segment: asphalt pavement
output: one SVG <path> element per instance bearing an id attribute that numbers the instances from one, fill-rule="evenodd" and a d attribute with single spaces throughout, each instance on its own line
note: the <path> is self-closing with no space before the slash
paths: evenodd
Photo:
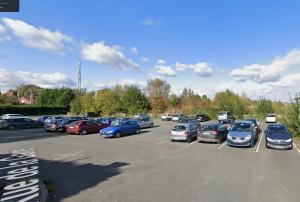
<path id="1" fill-rule="evenodd" d="M 298 202 L 300 195 L 299 191 L 300 183 L 300 155 L 297 149 L 289 150 L 275 150 L 266 148 L 263 133 L 254 148 L 238 148 L 228 147 L 225 142 L 221 144 L 199 143 L 195 141 L 191 143 L 179 142 L 170 142 L 169 133 L 173 123 L 156 121 L 156 126 L 152 128 L 143 130 L 141 134 L 111 139 L 105 139 L 97 134 L 83 136 L 77 135 L 68 135 L 57 133 L 47 133 L 42 129 L 35 129 L 8 131 L 0 131 L 0 152 L 2 156 L 11 153 L 13 149 L 34 148 L 37 154 L 39 165 L 40 178 L 51 181 L 54 187 L 54 201 L 146 202 L 180 202 L 184 201 L 233 202 L 262 202 L 280 202 L 284 201 L 293 202 Z M 267 126 L 263 124 L 263 129 Z"/>

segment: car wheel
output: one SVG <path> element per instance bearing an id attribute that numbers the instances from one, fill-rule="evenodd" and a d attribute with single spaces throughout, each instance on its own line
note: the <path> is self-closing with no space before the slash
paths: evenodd
<path id="1" fill-rule="evenodd" d="M 16 127 L 14 125 L 10 125 L 9 127 L 8 125 L 8 130 L 14 130 Z"/>
<path id="2" fill-rule="evenodd" d="M 254 140 L 252 139 L 251 141 L 250 148 L 253 148 L 254 146 Z"/>
<path id="3" fill-rule="evenodd" d="M 187 139 L 187 143 L 191 143 L 192 141 L 192 137 L 190 135 Z"/>
<path id="4" fill-rule="evenodd" d="M 87 133 L 88 132 L 84 129 L 79 133 L 82 135 L 86 135 Z"/>
<path id="5" fill-rule="evenodd" d="M 120 138 L 121 137 L 121 133 L 119 132 L 117 132 L 116 135 L 117 138 Z"/>
<path id="6" fill-rule="evenodd" d="M 137 129 L 136 132 L 136 134 L 139 134 L 140 133 L 140 129 Z"/>

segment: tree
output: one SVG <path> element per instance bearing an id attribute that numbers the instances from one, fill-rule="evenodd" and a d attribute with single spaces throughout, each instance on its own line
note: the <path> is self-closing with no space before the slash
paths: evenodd
<path id="1" fill-rule="evenodd" d="M 76 96 L 74 100 L 71 101 L 70 105 L 70 109 L 71 113 L 75 115 L 79 115 L 82 111 L 82 106 L 79 94 L 78 96 Z"/>
<path id="2" fill-rule="evenodd" d="M 124 89 L 124 94 L 122 98 L 122 105 L 124 109 L 132 115 L 138 113 L 144 113 L 148 111 L 150 107 L 150 104 L 146 97 L 144 93 L 142 93 L 140 89 L 136 86 L 125 86 Z"/>
<path id="3" fill-rule="evenodd" d="M 176 108 L 177 104 L 180 102 L 180 98 L 175 94 L 173 93 L 170 97 L 169 99 L 170 103 L 173 108 Z"/>
<path id="4" fill-rule="evenodd" d="M 148 80 L 146 90 L 147 91 L 149 96 L 161 96 L 165 99 L 167 99 L 169 95 L 171 87 L 169 83 L 166 82 L 168 81 L 164 81 L 160 79 L 156 78 L 157 79 L 152 79 Z"/>
<path id="5" fill-rule="evenodd" d="M 104 89 L 99 91 L 98 91 L 95 96 L 95 110 L 96 110 L 103 113 L 103 114 L 108 115 L 117 114 L 115 113 L 121 112 L 121 99 L 119 95 L 114 90 L 110 89 Z"/>
<path id="6" fill-rule="evenodd" d="M 18 100 L 17 97 L 13 96 L 8 96 L 4 94 L 1 94 L 0 97 L 0 104 L 4 104 L 13 105 L 18 104 Z"/>
<path id="7" fill-rule="evenodd" d="M 166 103 L 163 97 L 161 96 L 152 96 L 151 98 L 150 96 L 150 101 L 152 109 L 152 110 L 155 115 L 163 113 L 167 108 L 167 107 Z"/>
<path id="8" fill-rule="evenodd" d="M 91 92 L 89 92 L 81 96 L 82 111 L 83 110 L 85 112 L 90 112 L 97 111 L 94 106 L 95 100 L 95 92 L 93 91 Z"/>
<path id="9" fill-rule="evenodd" d="M 287 126 L 291 131 L 295 137 L 300 137 L 300 94 L 296 94 L 294 101 L 291 97 L 291 101 L 286 113 L 284 117 L 284 121 Z"/>
<path id="10" fill-rule="evenodd" d="M 261 98 L 257 101 L 256 106 L 256 110 L 257 114 L 261 116 L 265 116 L 270 113 L 273 113 L 274 111 L 272 104 L 272 101 L 265 98 Z"/>
<path id="11" fill-rule="evenodd" d="M 62 87 L 64 88 L 46 89 L 42 89 L 39 96 L 37 100 L 37 104 L 41 105 L 50 106 L 64 106 L 68 107 L 73 99 L 75 98 L 75 92 L 73 89 Z"/>

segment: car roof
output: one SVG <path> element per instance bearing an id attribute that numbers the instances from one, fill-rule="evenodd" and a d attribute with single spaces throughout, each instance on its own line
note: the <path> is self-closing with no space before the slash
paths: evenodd
<path id="1" fill-rule="evenodd" d="M 253 122 L 251 121 L 244 120 L 242 121 L 236 121 L 235 124 L 244 123 L 253 124 Z"/>

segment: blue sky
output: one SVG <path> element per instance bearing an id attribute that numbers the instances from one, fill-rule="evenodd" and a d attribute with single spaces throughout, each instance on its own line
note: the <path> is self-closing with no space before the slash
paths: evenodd
<path id="1" fill-rule="evenodd" d="M 249 1 L 236 0 L 218 1 L 209 0 L 205 1 L 158 1 L 154 0 L 144 1 L 89 0 L 88 4 L 75 0 L 46 0 L 37 2 L 33 0 L 22 0 L 21 5 L 21 11 L 17 13 L 0 13 L 0 88 L 4 90 L 12 88 L 21 83 L 33 83 L 45 87 L 74 86 L 76 82 L 76 65 L 78 61 L 82 61 L 82 82 L 85 87 L 94 90 L 112 86 L 118 83 L 139 85 L 142 89 L 148 79 L 157 77 L 167 80 L 175 93 L 180 93 L 183 87 L 189 87 L 200 94 L 206 94 L 212 97 L 215 93 L 228 88 L 238 93 L 244 92 L 252 98 L 263 96 L 273 99 L 288 100 L 289 93 L 293 94 L 300 90 L 297 85 L 300 81 L 300 2 L 296 0 L 283 1 L 279 0 Z"/>

